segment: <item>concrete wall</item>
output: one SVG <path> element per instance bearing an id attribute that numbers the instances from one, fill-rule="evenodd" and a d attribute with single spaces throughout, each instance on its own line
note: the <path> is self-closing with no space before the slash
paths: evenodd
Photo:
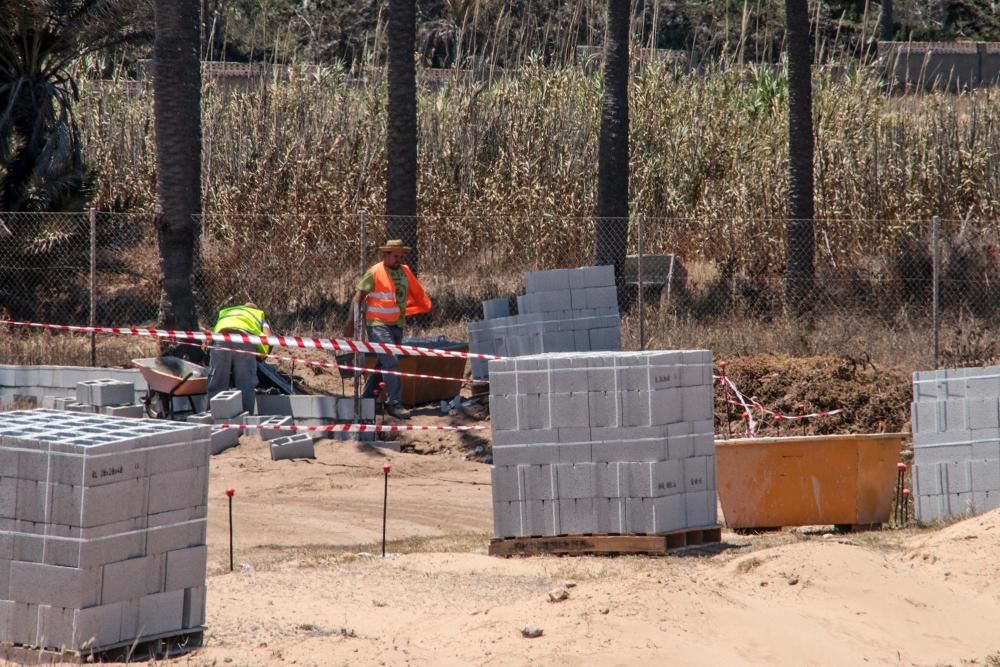
<path id="1" fill-rule="evenodd" d="M 893 88 L 908 89 L 936 89 L 955 90 L 1000 84 L 1000 43 L 966 42 L 947 43 L 927 42 L 884 42 L 879 45 L 879 57 L 889 82 Z"/>

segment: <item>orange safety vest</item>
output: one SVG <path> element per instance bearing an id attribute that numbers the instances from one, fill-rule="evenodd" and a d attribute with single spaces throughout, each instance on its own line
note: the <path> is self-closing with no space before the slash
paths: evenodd
<path id="1" fill-rule="evenodd" d="M 392 323 L 400 319 L 400 309 L 396 297 L 395 285 L 382 261 L 372 267 L 374 282 L 373 290 L 366 295 L 366 319 Z M 407 264 L 400 265 L 408 280 L 405 315 L 410 316 L 429 312 L 432 306 L 431 302 L 424 289 Z"/>

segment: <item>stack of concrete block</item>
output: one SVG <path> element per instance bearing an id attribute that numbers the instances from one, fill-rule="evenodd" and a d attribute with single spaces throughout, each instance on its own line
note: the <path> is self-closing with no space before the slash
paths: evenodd
<path id="1" fill-rule="evenodd" d="M 305 395 L 260 395 L 257 399 L 258 412 L 264 414 L 293 416 L 296 424 L 319 426 L 337 422 L 344 423 L 353 423 L 357 421 L 355 413 L 355 403 L 353 397 Z M 336 432 L 332 434 L 317 431 L 312 433 L 313 438 L 328 437 L 338 440 L 357 440 L 368 441 L 373 440 L 374 433 Z M 360 423 L 373 423 L 376 416 L 376 403 L 374 399 L 367 398 L 360 401 Z"/>
<path id="2" fill-rule="evenodd" d="M 914 445 L 912 480 L 916 518 L 922 523 L 977 514 L 1000 507 L 1000 366 L 984 368 L 970 368 L 915 372 L 913 380 L 914 399 L 911 405 L 911 421 Z"/>
<path id="3" fill-rule="evenodd" d="M 621 349 L 620 323 L 613 266 L 604 266 L 531 272 L 525 274 L 526 294 L 517 297 L 518 314 L 511 317 L 506 299 L 483 301 L 484 319 L 469 325 L 470 352 L 510 357 L 552 352 L 617 351 Z M 487 379 L 489 370 L 484 361 L 472 360 L 472 378 Z"/>
<path id="4" fill-rule="evenodd" d="M 493 437 L 493 490 L 495 534 L 499 537 L 520 537 L 586 533 L 655 534 L 716 525 L 716 509 L 711 352 L 703 350 L 616 353 L 542 354 L 490 362 L 490 402 Z"/>
<path id="5" fill-rule="evenodd" d="M 138 370 L 128 369 L 52 366 L 32 366 L 0 365 L 0 406 L 31 400 L 36 406 L 57 398 L 68 398 L 75 401 L 77 384 L 86 380 L 111 379 L 134 383 L 135 393 L 127 402 L 135 403 L 147 388 L 145 381 Z M 44 407 L 53 407 L 51 402 Z"/>
<path id="6" fill-rule="evenodd" d="M 78 381 L 73 396 L 45 395 L 41 402 L 44 408 L 87 413 L 102 414 L 115 417 L 144 418 L 145 414 L 143 406 L 135 402 L 136 389 L 133 383 L 111 378 Z"/>
<path id="7" fill-rule="evenodd" d="M 96 649 L 203 626 L 205 609 L 206 535 L 209 435 L 207 427 L 157 420 L 136 420 L 51 410 L 0 412 L 0 641 L 30 646 L 72 650 Z"/>

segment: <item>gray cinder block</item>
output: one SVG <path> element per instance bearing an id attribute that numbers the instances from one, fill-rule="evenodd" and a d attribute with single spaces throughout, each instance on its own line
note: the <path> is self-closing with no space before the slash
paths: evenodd
<path id="1" fill-rule="evenodd" d="M 178 590 L 145 596 L 139 600 L 138 630 L 141 636 L 148 636 L 181 629 L 183 624 L 183 613 L 184 591 Z"/>
<path id="2" fill-rule="evenodd" d="M 101 411 L 105 415 L 113 417 L 141 419 L 146 417 L 143 405 L 129 404 L 130 405 L 108 406 L 103 407 Z"/>
<path id="3" fill-rule="evenodd" d="M 506 317 L 510 316 L 510 307 L 508 298 L 502 298 L 487 300 L 482 302 L 484 316 L 484 320 Z"/>
<path id="4" fill-rule="evenodd" d="M 700 527 L 712 525 L 716 522 L 714 518 L 714 513 L 710 507 L 710 502 L 713 509 L 715 506 L 715 493 L 707 491 L 697 491 L 684 494 L 686 509 L 686 517 L 687 527 Z"/>
<path id="5" fill-rule="evenodd" d="M 184 589 L 183 607 L 182 616 L 182 627 L 186 629 L 200 627 L 204 625 L 205 620 L 206 598 L 206 589 L 204 585 L 193 587 Z"/>
<path id="6" fill-rule="evenodd" d="M 516 465 L 493 465 L 491 468 L 491 479 L 492 497 L 495 502 L 507 502 L 519 500 L 519 479 Z"/>
<path id="7" fill-rule="evenodd" d="M 707 488 L 708 478 L 708 457 L 692 457 L 683 460 L 684 480 L 684 490 L 687 494 L 703 491 Z"/>
<path id="8" fill-rule="evenodd" d="M 676 494 L 653 499 L 653 533 L 667 533 L 682 530 L 687 527 L 686 509 L 687 503 L 686 494 Z"/>
<path id="9" fill-rule="evenodd" d="M 212 429 L 211 434 L 211 454 L 215 455 L 239 444 L 239 438 L 240 430 L 237 428 L 217 427 Z"/>
<path id="10" fill-rule="evenodd" d="M 598 533 L 620 534 L 627 531 L 625 498 L 595 498 L 594 505 Z"/>
<path id="11" fill-rule="evenodd" d="M 315 458 L 315 453 L 314 442 L 311 436 L 306 433 L 297 433 L 292 435 L 276 438 L 270 441 L 270 450 L 272 460 L 303 458 Z"/>
<path id="12" fill-rule="evenodd" d="M 576 463 L 574 464 L 561 464 L 554 466 L 555 472 L 556 490 L 555 499 L 561 499 L 596 498 L 595 463 Z"/>
<path id="13" fill-rule="evenodd" d="M 100 605 L 74 611 L 74 631 L 72 648 L 79 649 L 99 648 L 116 644 L 121 640 L 122 614 L 122 603 Z"/>
<path id="14" fill-rule="evenodd" d="M 542 465 L 517 465 L 519 500 L 552 500 L 557 498 L 555 489 L 556 485 L 556 473 L 554 464 L 546 464 Z"/>
<path id="15" fill-rule="evenodd" d="M 551 414 L 551 426 L 555 428 L 589 428 L 590 424 L 589 417 L 589 397 L 587 391 L 572 393 L 559 393 L 549 394 Z M 582 376 L 586 379 L 586 375 Z"/>
<path id="16" fill-rule="evenodd" d="M 218 393 L 209 400 L 209 411 L 213 419 L 217 421 L 226 421 L 237 417 L 243 411 L 242 404 L 242 392 L 237 389 L 223 391 Z"/>
<path id="17" fill-rule="evenodd" d="M 11 568 L 10 595 L 13 601 L 38 604 L 45 604 L 76 609 L 95 605 L 100 602 L 101 586 L 101 567 L 74 568 L 19 561 L 12 561 Z"/>
<path id="18" fill-rule="evenodd" d="M 100 407 L 128 404 L 135 400 L 135 388 L 133 383 L 110 379 L 100 379 L 96 380 L 86 380 L 77 384 L 77 401 Z"/>
<path id="19" fill-rule="evenodd" d="M 558 500 L 559 526 L 558 534 L 574 535 L 591 534 L 597 532 L 597 520 L 594 507 L 595 498 L 561 498 Z"/>
<path id="20" fill-rule="evenodd" d="M 496 537 L 513 537 L 524 536 L 521 523 L 521 501 L 497 501 L 493 503 L 494 533 Z"/>
<path id="21" fill-rule="evenodd" d="M 191 414 L 186 417 L 186 421 L 193 423 L 204 425 L 212 425 L 214 422 L 214 416 L 209 412 L 202 412 Z"/>
<path id="22" fill-rule="evenodd" d="M 292 431 L 280 428 L 294 425 L 293 418 L 288 416 L 271 416 L 259 424 L 258 433 L 263 440 L 268 441 L 287 435 Z"/>
<path id="23" fill-rule="evenodd" d="M 162 553 L 150 556 L 135 558 L 119 562 L 106 564 L 103 569 L 101 600 L 102 604 L 106 604 L 138 598 L 147 595 L 161 592 L 163 588 L 165 559 Z"/>
<path id="24" fill-rule="evenodd" d="M 206 577 L 207 546 L 202 545 L 194 547 L 167 552 L 166 557 L 166 568 L 162 591 L 174 591 L 180 589 L 204 586 Z"/>

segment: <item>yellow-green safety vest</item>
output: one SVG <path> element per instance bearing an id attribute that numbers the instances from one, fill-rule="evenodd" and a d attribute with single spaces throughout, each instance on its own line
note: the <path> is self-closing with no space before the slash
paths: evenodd
<path id="1" fill-rule="evenodd" d="M 219 333 L 225 330 L 238 330 L 253 335 L 262 336 L 265 319 L 263 311 L 245 306 L 232 306 L 220 310 L 213 332 Z M 257 352 L 265 355 L 270 351 L 270 346 L 262 344 L 256 347 Z"/>

